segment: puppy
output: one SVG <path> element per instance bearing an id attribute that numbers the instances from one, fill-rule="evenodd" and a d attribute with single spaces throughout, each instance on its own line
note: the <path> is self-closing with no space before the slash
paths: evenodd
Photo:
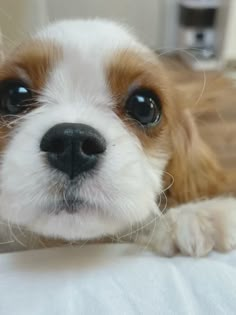
<path id="1" fill-rule="evenodd" d="M 224 196 L 227 178 L 212 152 L 200 137 L 191 109 L 192 104 L 183 100 L 185 95 L 178 93 L 157 56 L 143 45 L 124 27 L 110 21 L 96 19 L 63 21 L 50 25 L 24 43 L 5 59 L 0 71 L 1 131 L 0 201 L 1 229 L 4 235 L 6 227 L 12 229 L 10 235 L 22 245 L 19 234 L 29 231 L 47 238 L 72 241 L 110 238 L 122 241 L 131 239 L 154 250 L 159 254 L 171 256 L 178 252 L 188 255 L 204 256 L 212 250 L 228 251 L 236 246 L 236 199 Z M 168 211 L 164 201 L 165 191 L 168 197 Z M 13 226 L 17 227 L 13 233 Z"/>

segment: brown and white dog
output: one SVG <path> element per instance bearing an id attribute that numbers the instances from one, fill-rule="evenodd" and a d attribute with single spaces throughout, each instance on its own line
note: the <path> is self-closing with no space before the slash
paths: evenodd
<path id="1" fill-rule="evenodd" d="M 220 196 L 225 192 L 225 175 L 211 151 L 200 137 L 190 109 L 168 78 L 165 70 L 154 53 L 144 46 L 125 28 L 111 21 L 95 19 L 87 20 L 61 21 L 47 27 L 18 48 L 5 60 L 0 69 L 1 134 L 0 199 L 0 216 L 7 226 L 15 225 L 49 238 L 58 238 L 71 241 L 96 239 L 108 236 L 122 238 L 134 234 L 137 242 L 148 245 L 158 253 L 170 256 L 178 252 L 189 255 L 203 256 L 213 249 L 223 251 L 232 250 L 236 244 L 236 198 Z M 161 195 L 168 189 L 169 209 L 162 217 Z M 174 179 L 172 186 L 170 178 Z"/>

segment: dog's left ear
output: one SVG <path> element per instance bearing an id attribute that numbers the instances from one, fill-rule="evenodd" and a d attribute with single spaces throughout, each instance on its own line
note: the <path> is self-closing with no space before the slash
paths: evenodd
<path id="1" fill-rule="evenodd" d="M 0 65 L 2 63 L 4 59 L 4 55 L 3 42 L 1 28 L 0 31 Z"/>
<path id="2" fill-rule="evenodd" d="M 178 113 L 178 118 L 174 127 L 170 131 L 171 142 L 172 150 L 171 157 L 166 169 L 166 180 L 165 184 L 167 187 L 170 183 L 170 177 L 168 173 L 172 175 L 174 179 L 174 183 L 170 188 L 168 192 L 170 200 L 174 200 L 174 202 L 181 203 L 206 197 L 208 198 L 223 192 L 226 181 L 226 177 L 214 154 L 201 137 L 198 130 L 197 125 L 194 119 L 193 115 L 189 109 L 183 106 Z"/>

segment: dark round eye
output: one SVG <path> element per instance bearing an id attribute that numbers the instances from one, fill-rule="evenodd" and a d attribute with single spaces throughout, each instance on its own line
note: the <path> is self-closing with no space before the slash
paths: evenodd
<path id="1" fill-rule="evenodd" d="M 156 124 L 160 121 L 161 115 L 161 105 L 160 100 L 156 94 L 152 91 L 147 89 L 141 88 L 136 90 L 128 97 L 128 98 L 126 102 L 126 110 L 129 116 L 130 116 L 145 126 L 151 126 Z"/>
<path id="2" fill-rule="evenodd" d="M 32 94 L 30 90 L 25 84 L 21 82 L 9 81 L 10 82 L 5 82 L 1 84 L 0 89 L 0 102 L 1 110 L 3 113 L 10 114 L 17 114 L 27 109 L 27 107 L 32 101 Z"/>

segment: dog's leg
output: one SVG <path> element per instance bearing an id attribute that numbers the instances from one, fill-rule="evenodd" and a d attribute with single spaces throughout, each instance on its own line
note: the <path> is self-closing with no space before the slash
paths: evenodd
<path id="1" fill-rule="evenodd" d="M 140 238 L 142 245 L 149 244 L 149 246 L 159 254 L 167 256 L 171 256 L 180 251 L 183 255 L 200 256 L 207 255 L 210 251 L 214 249 L 218 251 L 229 251 L 236 248 L 236 198 L 214 198 L 214 199 L 188 203 L 171 209 L 164 215 L 157 219 L 157 223 L 153 231 Z"/>

